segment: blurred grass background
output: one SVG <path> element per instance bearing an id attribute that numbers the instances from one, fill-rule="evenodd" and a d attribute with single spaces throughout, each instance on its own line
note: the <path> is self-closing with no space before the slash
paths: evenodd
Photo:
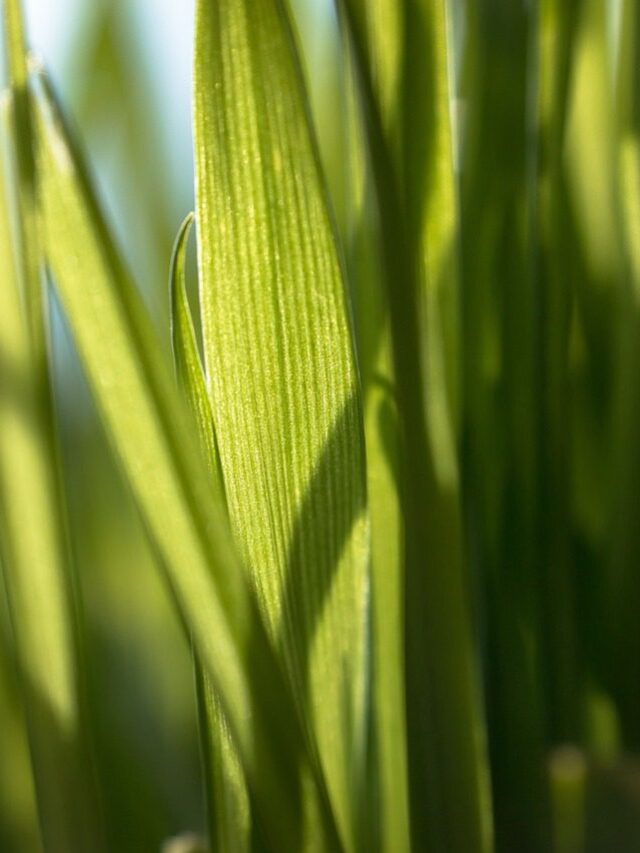
<path id="1" fill-rule="evenodd" d="M 455 7 L 457 89 L 455 107 L 460 136 L 462 235 L 465 427 L 462 437 L 468 575 L 474 595 L 478 645 L 483 663 L 499 850 L 553 850 L 546 812 L 559 812 L 570 836 L 555 843 L 558 850 L 640 851 L 640 773 L 634 756 L 640 751 L 640 357 L 636 220 L 626 214 L 640 192 L 640 176 L 619 152 L 638 140 L 637 59 L 632 49 L 625 90 L 618 80 L 628 31 L 639 17 L 619 0 L 568 0 L 563 4 L 470 0 Z M 55 378 L 76 570 L 84 603 L 84 642 L 97 761 L 113 851 L 152 851 L 175 832 L 204 829 L 190 655 L 120 474 L 114 466 L 60 312 L 54 307 Z M 168 347 L 167 275 L 177 225 L 193 204 L 190 114 L 193 4 L 161 0 L 27 0 L 31 42 L 48 64 L 89 153 L 112 223 L 163 340 Z M 321 143 L 339 225 L 347 231 L 346 106 L 333 12 L 329 0 L 295 0 Z M 27 746 L 4 598 L 0 591 L 0 851 L 37 850 L 36 820 Z M 530 144 L 536 129 L 532 102 L 543 95 L 539 146 Z M 532 83 L 537 48 L 544 62 L 538 90 Z M 589 813 L 585 840 L 580 813 Z M 574 836 L 566 817 L 577 813 Z"/>

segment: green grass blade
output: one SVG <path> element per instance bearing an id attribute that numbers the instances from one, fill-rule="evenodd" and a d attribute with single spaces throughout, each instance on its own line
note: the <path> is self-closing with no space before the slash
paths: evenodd
<path id="1" fill-rule="evenodd" d="M 372 791 L 379 808 L 368 811 L 367 818 L 372 832 L 383 850 L 408 851 L 410 847 L 405 699 L 403 526 L 399 492 L 400 462 L 400 434 L 388 305 L 380 270 L 380 244 L 382 237 L 375 211 L 375 198 L 372 190 L 352 62 L 348 78 L 349 138 L 348 172 L 346 179 L 350 209 L 349 272 L 353 283 L 358 349 L 364 396 L 364 417 L 367 459 L 367 489 L 371 523 L 373 722 L 374 729 Z"/>
<path id="2" fill-rule="evenodd" d="M 2 5 L 5 49 L 9 80 L 13 94 L 9 112 L 12 152 L 17 183 L 16 202 L 18 210 L 16 239 L 21 246 L 16 269 L 25 301 L 32 346 L 34 351 L 37 369 L 45 373 L 47 358 L 43 320 L 45 313 L 36 206 L 36 187 L 34 155 L 30 144 L 32 120 L 29 92 L 25 32 L 21 0 L 3 0 Z"/>
<path id="3" fill-rule="evenodd" d="M 221 853 L 244 853 L 251 850 L 252 826 L 251 804 L 242 766 L 214 686 L 196 656 L 195 669 L 199 724 L 209 832 L 212 849 Z"/>
<path id="4" fill-rule="evenodd" d="M 404 195 L 409 228 L 415 230 L 417 273 L 416 307 L 420 315 L 418 348 L 423 384 L 422 415 L 424 419 L 427 492 L 415 496 L 414 505 L 424 517 L 423 536 L 416 561 L 407 568 L 407 618 L 409 625 L 407 659 L 409 737 L 419 744 L 410 749 L 414 823 L 427 838 L 433 831 L 419 815 L 419 788 L 433 777 L 433 770 L 424 770 L 430 761 L 435 770 L 435 784 L 444 814 L 441 818 L 440 838 L 447 849 L 492 849 L 491 800 L 478 662 L 473 646 L 469 578 L 465 570 L 458 446 L 460 418 L 460 310 L 458 190 L 454 170 L 450 71 L 452 66 L 447 0 L 424 0 L 408 3 L 404 49 L 403 130 Z M 432 731 L 421 743 L 421 735 L 431 725 Z M 415 104 L 422 102 L 423 109 L 415 112 Z"/>
<path id="5" fill-rule="evenodd" d="M 26 711 L 43 844 L 52 851 L 91 849 L 101 850 L 103 843 L 91 765 L 88 755 L 80 693 L 77 642 L 72 596 L 67 573 L 67 553 L 63 513 L 55 463 L 56 456 L 47 403 L 43 398 L 40 367 L 36 366 L 28 322 L 23 310 L 11 238 L 8 185 L 4 157 L 0 163 L 0 354 L 0 529 L 3 541 L 3 568 Z"/>
<path id="6" fill-rule="evenodd" d="M 202 0 L 197 6 L 195 78 L 195 133 L 200 283 L 206 365 L 232 526 L 247 558 L 272 635 L 277 636 L 298 703 L 310 722 L 345 845 L 353 848 L 355 813 L 362 785 L 367 711 L 365 704 L 366 632 L 369 558 L 360 390 L 354 360 L 346 295 L 296 51 L 285 9 L 280 0 L 224 0 L 215 4 Z"/>
<path id="7" fill-rule="evenodd" d="M 535 97 L 538 93 L 537 27 L 543 4 L 534 9 L 511 3 L 498 10 L 485 0 L 467 3 L 467 31 L 462 89 L 466 113 L 461 191 L 463 260 L 464 372 L 465 415 L 464 482 L 469 551 L 481 595 L 485 636 L 485 677 L 490 731 L 497 848 L 548 845 L 549 816 L 544 754 L 544 695 L 542 675 L 545 661 L 541 643 L 540 585 L 541 581 L 539 416 L 540 370 L 540 291 L 537 275 L 537 147 Z M 493 95 L 504 83 L 499 99 Z M 519 784 L 523 777 L 529 780 L 527 787 Z"/>
<path id="8" fill-rule="evenodd" d="M 196 654 L 194 653 L 199 722 L 210 836 L 215 850 L 241 853 L 250 849 L 251 827 L 250 803 L 241 765 L 217 695 Z M 185 392 L 196 421 L 200 438 L 209 469 L 218 491 L 222 494 L 224 490 L 211 410 L 187 296 L 185 277 L 186 248 L 193 221 L 192 213 L 184 221 L 176 240 L 172 261 L 170 279 L 173 353 L 178 379 Z"/>
<path id="9" fill-rule="evenodd" d="M 221 495 L 211 487 L 203 460 L 191 436 L 171 376 L 138 295 L 127 276 L 109 238 L 78 151 L 72 143 L 45 80 L 41 78 L 38 105 L 39 175 L 44 236 L 47 258 L 83 364 L 108 433 L 165 571 L 185 624 L 189 627 L 196 651 L 216 687 L 259 812 L 261 827 L 274 850 L 298 849 L 300 841 L 300 773 L 308 780 L 307 794 L 320 816 L 316 829 L 320 842 L 333 843 L 333 827 L 320 780 L 309 762 L 297 716 L 230 536 Z"/>
<path id="10" fill-rule="evenodd" d="M 448 33 L 445 2 L 407 2 L 403 7 L 401 92 L 396 116 L 386 116 L 376 85 L 374 52 L 360 24 L 357 0 L 343 0 L 356 60 L 364 115 L 381 220 L 385 282 L 390 314 L 400 420 L 403 425 L 401 493 L 405 526 L 406 562 L 407 712 L 412 801 L 412 844 L 459 850 L 492 848 L 491 808 L 477 663 L 473 652 L 469 592 L 463 572 L 463 550 L 457 450 L 458 408 L 458 342 L 457 217 L 450 118 Z"/>
<path id="11" fill-rule="evenodd" d="M 189 236 L 194 219 L 191 213 L 183 223 L 177 238 L 172 259 L 170 279 L 171 317 L 173 354 L 178 380 L 185 392 L 195 417 L 198 431 L 207 463 L 219 491 L 224 492 L 214 425 L 208 393 L 187 296 L 185 277 L 186 249 Z"/>

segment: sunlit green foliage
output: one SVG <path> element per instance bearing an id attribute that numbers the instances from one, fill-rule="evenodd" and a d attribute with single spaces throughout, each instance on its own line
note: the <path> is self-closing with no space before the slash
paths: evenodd
<path id="1" fill-rule="evenodd" d="M 640 631 L 640 525 L 640 179 L 639 14 L 634 0 L 335 0 L 309 25 L 310 0 L 196 0 L 193 63 L 194 212 L 180 223 L 162 165 L 156 109 L 146 95 L 125 1 L 91 3 L 75 61 L 85 80 L 71 94 L 81 133 L 65 118 L 46 71 L 27 51 L 21 2 L 2 0 L 5 76 L 0 151 L 0 638 L 0 849 L 11 851 L 221 851 L 225 853 L 422 853 L 632 851 L 640 848 Z M 112 226 L 92 169 L 101 162 L 100 136 L 116 121 L 127 131 L 118 140 L 123 219 Z"/>

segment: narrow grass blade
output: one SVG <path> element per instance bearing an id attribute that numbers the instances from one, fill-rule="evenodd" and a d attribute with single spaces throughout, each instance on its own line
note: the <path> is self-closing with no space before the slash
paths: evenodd
<path id="1" fill-rule="evenodd" d="M 320 843 L 335 844 L 334 828 L 321 781 L 309 759 L 294 707 L 228 531 L 222 497 L 211 486 L 203 459 L 189 431 L 171 377 L 138 296 L 119 261 L 105 227 L 78 151 L 72 144 L 45 79 L 40 78 L 38 99 L 39 179 L 41 193 L 44 239 L 48 261 L 96 401 L 141 513 L 163 565 L 184 622 L 189 627 L 197 653 L 215 685 L 259 813 L 261 828 L 274 850 L 300 849 L 300 773 L 308 780 L 308 795 L 319 817 L 315 829 Z"/>
<path id="2" fill-rule="evenodd" d="M 441 818 L 441 843 L 449 849 L 490 850 L 493 842 L 491 800 L 478 660 L 473 650 L 469 574 L 465 571 L 459 463 L 461 369 L 458 188 L 454 172 L 454 143 L 452 130 L 450 33 L 447 0 L 424 0 L 408 3 L 404 46 L 405 66 L 402 117 L 404 177 L 403 192 L 409 229 L 415 229 L 415 261 L 417 265 L 416 309 L 419 313 L 418 348 L 423 385 L 422 412 L 426 457 L 423 476 L 428 488 L 420 487 L 414 498 L 415 526 L 423 537 L 407 568 L 408 674 L 408 716 L 410 751 L 414 823 L 424 838 L 433 833 L 427 818 L 421 819 L 417 790 L 435 776 L 434 790 L 445 813 Z M 414 105 L 422 100 L 423 108 L 414 116 Z M 413 465 L 413 440 L 408 448 Z"/>
<path id="3" fill-rule="evenodd" d="M 0 349 L 0 530 L 3 542 L 3 568 L 27 717 L 43 844 L 52 852 L 103 848 L 94 781 L 86 743 L 80 692 L 75 617 L 69 581 L 63 513 L 55 465 L 56 457 L 47 400 L 43 398 L 40 365 L 36 365 L 29 325 L 20 299 L 19 278 L 14 261 L 5 157 L 0 162 Z"/>
<path id="4" fill-rule="evenodd" d="M 202 756 L 210 834 L 215 850 L 241 853 L 250 849 L 251 829 L 250 804 L 243 772 L 217 694 L 194 651 L 194 660 Z M 220 494 L 224 491 L 212 414 L 187 296 L 185 277 L 186 248 L 193 221 L 192 213 L 184 221 L 175 243 L 170 276 L 173 353 L 178 379 L 185 392 L 196 421 L 201 442 L 211 475 Z"/>
<path id="5" fill-rule="evenodd" d="M 185 392 L 192 411 L 195 416 L 197 427 L 206 460 L 219 492 L 224 493 L 213 418 L 191 313 L 188 302 L 185 278 L 186 248 L 194 218 L 191 213 L 183 223 L 176 240 L 171 267 L 171 282 L 170 286 L 172 341 L 174 359 L 178 380 Z"/>
<path id="6" fill-rule="evenodd" d="M 31 342 L 34 352 L 36 369 L 45 373 L 47 360 L 44 328 L 45 306 L 37 222 L 35 164 L 33 152 L 30 143 L 32 132 L 31 104 L 28 89 L 28 75 L 24 25 L 21 0 L 3 0 L 1 7 L 3 15 L 5 49 L 9 79 L 13 95 L 8 112 L 13 157 L 17 179 L 16 202 L 18 213 L 16 229 L 16 240 L 20 246 L 16 272 L 25 302 Z"/>
<path id="7" fill-rule="evenodd" d="M 294 41 L 283 3 L 278 0 L 201 0 L 197 7 L 195 73 L 195 140 L 200 287 L 207 371 L 232 526 L 249 564 L 271 634 L 277 638 L 296 697 L 316 744 L 346 848 L 354 847 L 354 815 L 363 785 L 366 726 L 366 634 L 369 558 L 360 390 L 352 346 L 349 310 Z"/>
<path id="8" fill-rule="evenodd" d="M 377 217 L 352 61 L 347 43 L 348 150 L 346 183 L 348 188 L 350 224 L 347 258 L 353 289 L 359 359 L 363 386 L 369 511 L 371 520 L 373 736 L 371 787 L 378 809 L 369 809 L 365 817 L 373 837 L 368 848 L 374 851 L 376 842 L 382 850 L 410 851 L 405 698 L 404 621 L 404 579 L 403 528 L 399 490 L 400 466 L 400 434 L 388 305 L 380 270 L 381 264 L 379 247 L 383 238 Z"/>
<path id="9" fill-rule="evenodd" d="M 241 853 L 252 850 L 252 822 L 251 805 L 243 770 L 219 699 L 212 683 L 195 655 L 195 670 L 199 725 L 209 833 L 212 849 L 221 853 Z"/>
<path id="10" fill-rule="evenodd" d="M 412 844 L 453 850 L 490 849 L 492 841 L 490 796 L 477 664 L 472 647 L 471 613 L 463 568 L 462 530 L 457 451 L 459 413 L 457 219 L 450 112 L 448 31 L 444 1 L 405 2 L 400 34 L 403 63 L 396 115 L 386 116 L 376 85 L 374 47 L 361 23 L 361 5 L 355 0 L 342 0 L 357 65 L 363 111 L 381 219 L 385 284 L 389 307 L 402 436 L 401 496 L 405 525 L 408 752 L 410 756 Z"/>
<path id="11" fill-rule="evenodd" d="M 539 466 L 540 428 L 539 412 L 541 319 L 537 263 L 538 143 L 535 98 L 539 97 L 538 18 L 543 5 L 506 4 L 498 10 L 486 0 L 467 2 L 467 30 L 462 88 L 466 115 L 461 184 L 462 217 L 465 429 L 464 434 L 464 487 L 469 559 L 475 570 L 485 632 L 485 665 L 497 847 L 543 847 L 549 843 L 549 808 L 544 749 L 544 700 L 540 602 L 541 567 Z M 507 81 L 498 98 L 493 93 Z"/>

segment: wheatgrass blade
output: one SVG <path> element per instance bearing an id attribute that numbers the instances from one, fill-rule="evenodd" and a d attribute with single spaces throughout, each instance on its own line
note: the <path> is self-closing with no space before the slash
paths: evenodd
<path id="1" fill-rule="evenodd" d="M 376 209 L 352 59 L 347 41 L 345 45 L 347 71 L 348 149 L 346 182 L 349 200 L 347 258 L 354 296 L 358 353 L 363 386 L 368 500 L 371 523 L 372 609 L 372 674 L 373 730 L 371 787 L 378 809 L 369 808 L 364 817 L 368 825 L 369 849 L 393 850 L 401 853 L 410 849 L 404 669 L 404 583 L 403 527 L 399 490 L 400 432 L 387 299 L 381 274 L 380 243 L 382 239 Z"/>
<path id="2" fill-rule="evenodd" d="M 205 361 L 232 527 L 251 571 L 269 630 L 277 640 L 299 707 L 307 722 L 308 736 L 317 747 L 344 844 L 350 851 L 355 845 L 354 815 L 366 783 L 364 771 L 368 711 L 366 706 L 369 537 L 367 519 L 361 395 L 351 339 L 350 312 L 294 41 L 284 3 L 279 0 L 201 0 L 197 6 L 195 70 L 195 143 L 199 268 Z"/>

